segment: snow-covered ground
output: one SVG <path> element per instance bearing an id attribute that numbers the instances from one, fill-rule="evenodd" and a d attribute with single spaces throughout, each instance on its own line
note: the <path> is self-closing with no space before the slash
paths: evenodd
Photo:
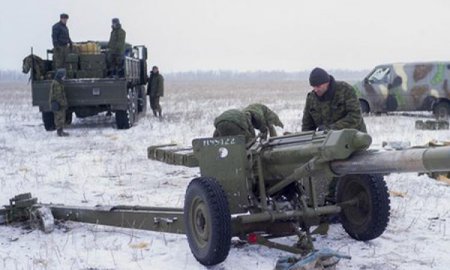
<path id="1" fill-rule="evenodd" d="M 25 84 L 0 83 L 0 204 L 7 204 L 9 198 L 19 193 L 30 192 L 41 201 L 85 206 L 121 204 L 182 207 L 187 183 L 198 174 L 198 170 L 168 165 L 147 159 L 147 146 L 174 142 L 188 146 L 192 138 L 212 135 L 214 117 L 225 109 L 242 107 L 253 102 L 265 103 L 280 115 L 287 131 L 299 131 L 304 100 L 308 86 L 303 82 L 169 82 L 166 86 L 166 96 L 162 101 L 164 119 L 160 121 L 149 114 L 140 120 L 135 127 L 128 130 L 114 129 L 114 119 L 103 115 L 86 119 L 74 119 L 73 125 L 67 129 L 71 136 L 59 139 L 54 132 L 45 131 L 37 108 L 31 106 L 30 86 Z M 15 227 L 0 227 L 0 269 L 205 269 L 191 255 L 185 236 L 82 224 L 71 222 L 49 234 Z M 371 242 L 358 242 L 350 238 L 339 225 L 332 225 L 328 236 L 318 238 L 315 244 L 317 248 L 328 247 L 352 256 L 352 260 L 340 262 L 337 269 L 450 269 L 450 187 L 427 177 L 414 174 L 393 174 L 385 178 L 390 190 L 405 193 L 405 197 L 391 197 L 391 219 L 385 234 Z M 373 148 L 379 148 L 383 140 L 406 140 L 414 144 L 423 144 L 432 139 L 450 140 L 449 131 L 421 131 L 413 129 L 415 118 L 400 116 L 365 117 L 369 133 L 374 137 Z M 257 245 L 231 249 L 228 259 L 213 269 L 272 269 L 279 256 L 285 253 Z M 281 241 L 294 242 L 293 237 Z"/>

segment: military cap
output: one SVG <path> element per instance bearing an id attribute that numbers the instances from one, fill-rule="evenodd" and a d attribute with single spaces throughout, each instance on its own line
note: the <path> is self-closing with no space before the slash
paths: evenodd
<path id="1" fill-rule="evenodd" d="M 117 18 L 113 18 L 112 21 L 113 25 L 115 23 L 119 24 L 120 22 L 121 21 Z"/>
<path id="2" fill-rule="evenodd" d="M 68 19 L 69 18 L 68 14 L 64 13 L 63 13 L 61 14 L 60 15 L 60 19 Z"/>
<path id="3" fill-rule="evenodd" d="M 330 77 L 328 73 L 323 69 L 318 67 L 315 67 L 310 74 L 309 81 L 311 86 L 317 86 L 321 85 L 330 81 Z"/>

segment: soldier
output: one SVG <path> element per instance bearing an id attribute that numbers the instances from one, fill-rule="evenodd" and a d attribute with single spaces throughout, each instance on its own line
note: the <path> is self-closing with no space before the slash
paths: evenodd
<path id="1" fill-rule="evenodd" d="M 125 52 L 125 45 L 126 33 L 123 29 L 118 18 L 112 18 L 112 30 L 110 35 L 110 39 L 108 45 L 109 51 L 108 56 L 108 60 L 110 67 L 110 76 L 122 76 L 122 65 L 123 59 Z"/>
<path id="2" fill-rule="evenodd" d="M 262 104 L 255 103 L 250 105 L 246 107 L 243 111 L 250 113 L 251 117 L 251 121 L 254 128 L 258 129 L 262 134 L 262 139 L 266 139 L 269 134 L 271 138 L 272 137 L 277 136 L 276 130 L 275 130 L 274 126 L 278 126 L 282 128 L 284 127 L 283 123 L 279 119 L 278 115 L 266 106 Z"/>
<path id="3" fill-rule="evenodd" d="M 337 130 L 347 128 L 351 128 L 366 132 L 366 127 L 361 112 L 359 103 L 355 91 L 352 86 L 345 82 L 337 81 L 324 70 L 320 68 L 314 68 L 311 73 L 309 80 L 313 90 L 308 93 L 302 119 L 302 131 L 316 130 Z"/>
<path id="4" fill-rule="evenodd" d="M 150 103 L 151 108 L 155 117 L 159 115 L 160 118 L 162 115 L 162 109 L 160 105 L 160 97 L 164 97 L 164 80 L 163 76 L 159 73 L 159 70 L 157 66 L 153 66 L 150 75 L 148 82 L 147 91 L 147 95 L 149 95 Z"/>
<path id="5" fill-rule="evenodd" d="M 66 112 L 68 104 L 63 84 L 63 80 L 65 79 L 66 73 L 66 69 L 58 69 L 55 74 L 55 78 L 52 82 L 50 91 L 49 96 L 49 100 L 50 106 L 54 114 L 54 121 L 58 136 L 68 136 L 69 134 L 63 131 L 64 126 L 66 121 Z"/>
<path id="6" fill-rule="evenodd" d="M 67 21 L 69 17 L 67 14 L 64 13 L 60 15 L 60 21 L 53 25 L 52 30 L 52 40 L 54 48 L 53 51 L 53 61 L 55 69 L 63 68 L 66 60 L 67 55 L 72 47 L 72 42 L 69 35 L 69 31 L 67 25 Z"/>
<path id="7" fill-rule="evenodd" d="M 236 109 L 232 109 L 224 112 L 220 115 L 214 120 L 214 125 L 216 129 L 214 132 L 213 137 L 231 136 L 244 135 L 248 143 L 252 138 L 255 138 L 255 133 L 254 128 L 251 121 L 251 116 L 249 112 L 244 112 Z"/>

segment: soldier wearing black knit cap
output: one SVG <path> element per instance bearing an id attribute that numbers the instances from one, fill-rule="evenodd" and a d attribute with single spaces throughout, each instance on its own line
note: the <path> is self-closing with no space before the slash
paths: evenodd
<path id="1" fill-rule="evenodd" d="M 358 99 L 353 87 L 347 83 L 342 81 L 337 81 L 324 70 L 318 67 L 312 70 L 309 80 L 310 84 L 314 89 L 308 93 L 306 103 L 304 109 L 302 123 L 302 131 L 317 130 L 338 130 L 348 128 L 356 129 L 363 132 L 367 132 L 366 127 L 361 112 Z"/>

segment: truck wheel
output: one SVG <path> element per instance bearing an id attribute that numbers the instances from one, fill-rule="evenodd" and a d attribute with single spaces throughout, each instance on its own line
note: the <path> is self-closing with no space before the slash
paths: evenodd
<path id="1" fill-rule="evenodd" d="M 44 127 L 46 131 L 54 131 L 55 129 L 54 119 L 54 115 L 53 112 L 42 112 L 42 118 L 44 125 Z"/>
<path id="2" fill-rule="evenodd" d="M 339 179 L 337 190 L 337 202 L 339 203 L 356 199 L 356 203 L 349 206 L 343 206 L 340 216 L 344 230 L 353 238 L 360 241 L 365 241 L 374 239 L 381 235 L 385 230 L 389 221 L 390 203 L 388 191 L 386 184 L 382 176 L 376 175 L 348 175 Z"/>
<path id="3" fill-rule="evenodd" d="M 368 114 L 370 111 L 369 105 L 368 105 L 367 101 L 363 100 L 359 100 L 360 104 L 361 112 L 364 114 Z"/>
<path id="4" fill-rule="evenodd" d="M 73 113 L 70 111 L 66 111 L 66 119 L 65 124 L 67 125 L 71 125 L 72 123 L 73 117 Z"/>
<path id="5" fill-rule="evenodd" d="M 433 113 L 436 119 L 441 120 L 446 120 L 449 118 L 450 114 L 450 103 L 448 102 L 442 101 L 440 102 L 434 106 L 433 111 Z"/>
<path id="6" fill-rule="evenodd" d="M 215 265 L 224 261 L 228 255 L 230 249 L 232 233 L 231 230 L 231 216 L 226 195 L 219 183 L 215 179 L 201 177 L 192 180 L 187 189 L 185 197 L 184 210 L 184 220 L 188 242 L 192 253 L 198 262 L 206 266 Z"/>
<path id="7" fill-rule="evenodd" d="M 137 109 L 135 91 L 132 89 L 128 89 L 127 98 L 128 102 L 127 106 L 127 110 L 119 110 L 115 113 L 117 128 L 120 129 L 127 129 L 133 126 L 135 120 Z"/>
<path id="8" fill-rule="evenodd" d="M 146 94 L 145 87 L 142 87 L 139 93 L 138 104 L 138 112 L 141 113 L 142 113 L 143 117 L 146 113 L 147 109 L 147 98 Z"/>

